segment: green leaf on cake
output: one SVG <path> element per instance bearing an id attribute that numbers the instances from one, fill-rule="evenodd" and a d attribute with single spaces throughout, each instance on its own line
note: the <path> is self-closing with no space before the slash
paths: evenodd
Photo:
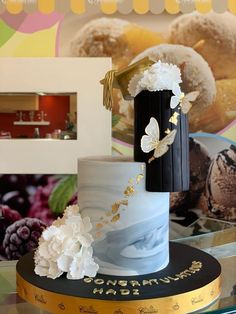
<path id="1" fill-rule="evenodd" d="M 76 192 L 77 190 L 77 175 L 67 175 L 69 176 L 64 176 L 56 185 L 53 190 L 49 198 L 49 206 L 53 212 L 53 213 L 58 214 L 59 214 L 63 213 L 68 203 Z"/>
<path id="2" fill-rule="evenodd" d="M 113 116 L 112 114 L 112 127 L 114 127 L 117 123 L 118 125 L 118 121 L 119 122 L 121 117 L 118 115 L 114 114 Z"/>

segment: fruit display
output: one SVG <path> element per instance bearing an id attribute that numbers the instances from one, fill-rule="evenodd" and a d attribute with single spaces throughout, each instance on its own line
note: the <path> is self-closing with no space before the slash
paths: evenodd
<path id="1" fill-rule="evenodd" d="M 38 244 L 39 237 L 41 236 L 42 232 L 47 226 L 43 222 L 36 218 L 24 218 L 15 222 L 7 228 L 3 242 L 3 248 L 5 251 L 6 256 L 9 260 L 13 259 L 18 259 L 25 254 L 37 248 Z"/>
<path id="2" fill-rule="evenodd" d="M 57 176 L 51 175 L 19 175 L 5 174 L 0 176 L 0 260 L 11 259 L 16 259 L 32 249 L 37 248 L 37 240 L 41 233 L 41 229 L 49 225 L 59 216 L 63 213 L 62 206 L 77 203 L 77 193 L 76 176 L 70 175 Z M 70 191 L 65 193 L 61 192 L 64 188 Z"/>

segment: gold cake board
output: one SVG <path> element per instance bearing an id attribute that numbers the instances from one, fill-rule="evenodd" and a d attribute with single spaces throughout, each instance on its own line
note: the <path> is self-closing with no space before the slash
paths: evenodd
<path id="1" fill-rule="evenodd" d="M 175 247 L 182 250 L 186 250 L 186 259 L 189 267 L 189 260 L 193 259 L 193 264 L 184 272 L 190 275 L 182 278 L 184 271 L 180 272 L 173 278 L 173 264 L 161 271 L 145 276 L 121 277 L 102 275 L 98 274 L 96 278 L 88 278 L 84 280 L 69 280 L 61 277 L 55 280 L 37 276 L 33 272 L 33 254 L 31 253 L 23 257 L 17 264 L 17 291 L 20 297 L 30 303 L 46 311 L 53 313 L 79 314 L 83 313 L 90 314 L 164 314 L 172 313 L 183 314 L 195 312 L 210 305 L 217 306 L 215 302 L 219 296 L 221 287 L 220 267 L 218 262 L 211 256 L 199 250 L 183 245 L 175 243 L 170 245 L 177 251 Z M 179 258 L 181 266 L 179 269 L 184 265 L 183 260 L 184 258 L 182 251 L 177 260 L 177 265 Z M 111 281 L 118 278 L 116 286 L 107 286 Z M 167 276 L 168 267 L 169 267 L 171 276 Z M 195 251 L 197 255 L 189 257 L 188 253 L 192 255 Z M 131 289 L 130 283 L 137 283 Z M 179 293 L 181 289 L 186 292 Z M 109 294 L 112 290 L 115 294 Z M 139 291 L 138 295 L 134 291 Z M 183 287 L 176 288 L 178 285 Z M 134 288 L 140 288 L 140 290 Z"/>
<path id="2" fill-rule="evenodd" d="M 189 292 L 177 295 L 149 300 L 127 301 L 115 301 L 91 299 L 68 296 L 55 293 L 41 289 L 27 282 L 17 273 L 17 283 L 19 296 L 28 302 L 42 309 L 56 314 L 59 313 L 71 314 L 78 313 L 101 314 L 138 314 L 136 313 L 145 314 L 152 314 L 156 313 L 161 314 L 174 313 L 179 314 L 190 313 L 199 310 L 199 303 L 201 304 L 200 308 L 206 307 L 217 299 L 220 293 L 220 278 L 215 279 L 213 282 L 199 289 Z M 195 303 L 191 302 L 196 299 Z"/>

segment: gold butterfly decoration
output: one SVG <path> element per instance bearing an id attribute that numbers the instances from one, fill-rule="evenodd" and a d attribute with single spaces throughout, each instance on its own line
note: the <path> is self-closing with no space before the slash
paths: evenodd
<path id="1" fill-rule="evenodd" d="M 171 97 L 170 107 L 173 109 L 179 105 L 180 103 L 181 111 L 185 114 L 187 114 L 191 108 L 192 106 L 191 102 L 194 102 L 197 98 L 199 95 L 199 91 L 194 91 L 187 94 L 182 93 L 180 87 L 177 83 L 173 87 L 172 91 L 174 95 L 174 96 Z"/>
<path id="2" fill-rule="evenodd" d="M 141 141 L 141 148 L 143 152 L 148 153 L 154 150 L 153 156 L 148 160 L 148 164 L 149 163 L 155 159 L 160 157 L 165 154 L 168 150 L 170 145 L 174 142 L 177 131 L 176 129 L 171 131 L 161 140 L 160 139 L 160 133 L 159 126 L 157 120 L 153 117 L 151 117 L 150 121 L 145 130 L 146 135 L 142 136 Z"/>

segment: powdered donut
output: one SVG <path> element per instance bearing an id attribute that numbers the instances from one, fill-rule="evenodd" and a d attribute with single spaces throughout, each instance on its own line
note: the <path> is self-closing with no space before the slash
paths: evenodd
<path id="1" fill-rule="evenodd" d="M 71 42 L 71 52 L 72 56 L 81 57 L 112 57 L 113 65 L 118 69 L 126 66 L 134 56 L 149 47 L 162 43 L 164 39 L 161 34 L 150 30 L 136 24 L 122 19 L 105 17 L 107 18 L 102 18 L 94 19 L 85 24 L 78 32 L 75 37 Z"/>
<path id="2" fill-rule="evenodd" d="M 180 45 L 166 44 L 161 44 L 147 49 L 132 60 L 132 63 L 137 61 L 147 56 L 151 57 L 152 59 L 159 60 L 163 62 L 172 63 L 182 68 L 182 77 L 183 83 L 181 84 L 182 90 L 186 93 L 193 91 L 199 91 L 200 94 L 194 103 L 192 108 L 189 113 L 190 128 L 197 125 L 199 120 L 200 115 L 212 104 L 215 99 L 216 93 L 216 89 L 215 80 L 210 68 L 207 63 L 196 51 L 191 48 Z"/>
<path id="3" fill-rule="evenodd" d="M 210 66 L 216 79 L 232 78 L 236 78 L 236 16 L 228 12 L 221 14 L 212 12 L 208 14 L 191 13 L 183 15 L 175 19 L 170 26 L 170 30 L 169 34 L 171 43 L 177 44 L 181 44 L 186 46 L 193 47 L 200 41 L 204 41 L 204 43 L 195 48 L 204 58 Z"/>
<path id="4" fill-rule="evenodd" d="M 128 25 L 130 22 L 121 19 L 113 18 L 99 18 L 91 21 L 84 25 L 78 32 L 75 37 L 71 42 L 71 52 L 73 56 L 82 57 L 111 57 L 115 58 L 124 55 L 130 54 L 128 47 L 128 44 L 124 37 L 124 27 Z"/>

